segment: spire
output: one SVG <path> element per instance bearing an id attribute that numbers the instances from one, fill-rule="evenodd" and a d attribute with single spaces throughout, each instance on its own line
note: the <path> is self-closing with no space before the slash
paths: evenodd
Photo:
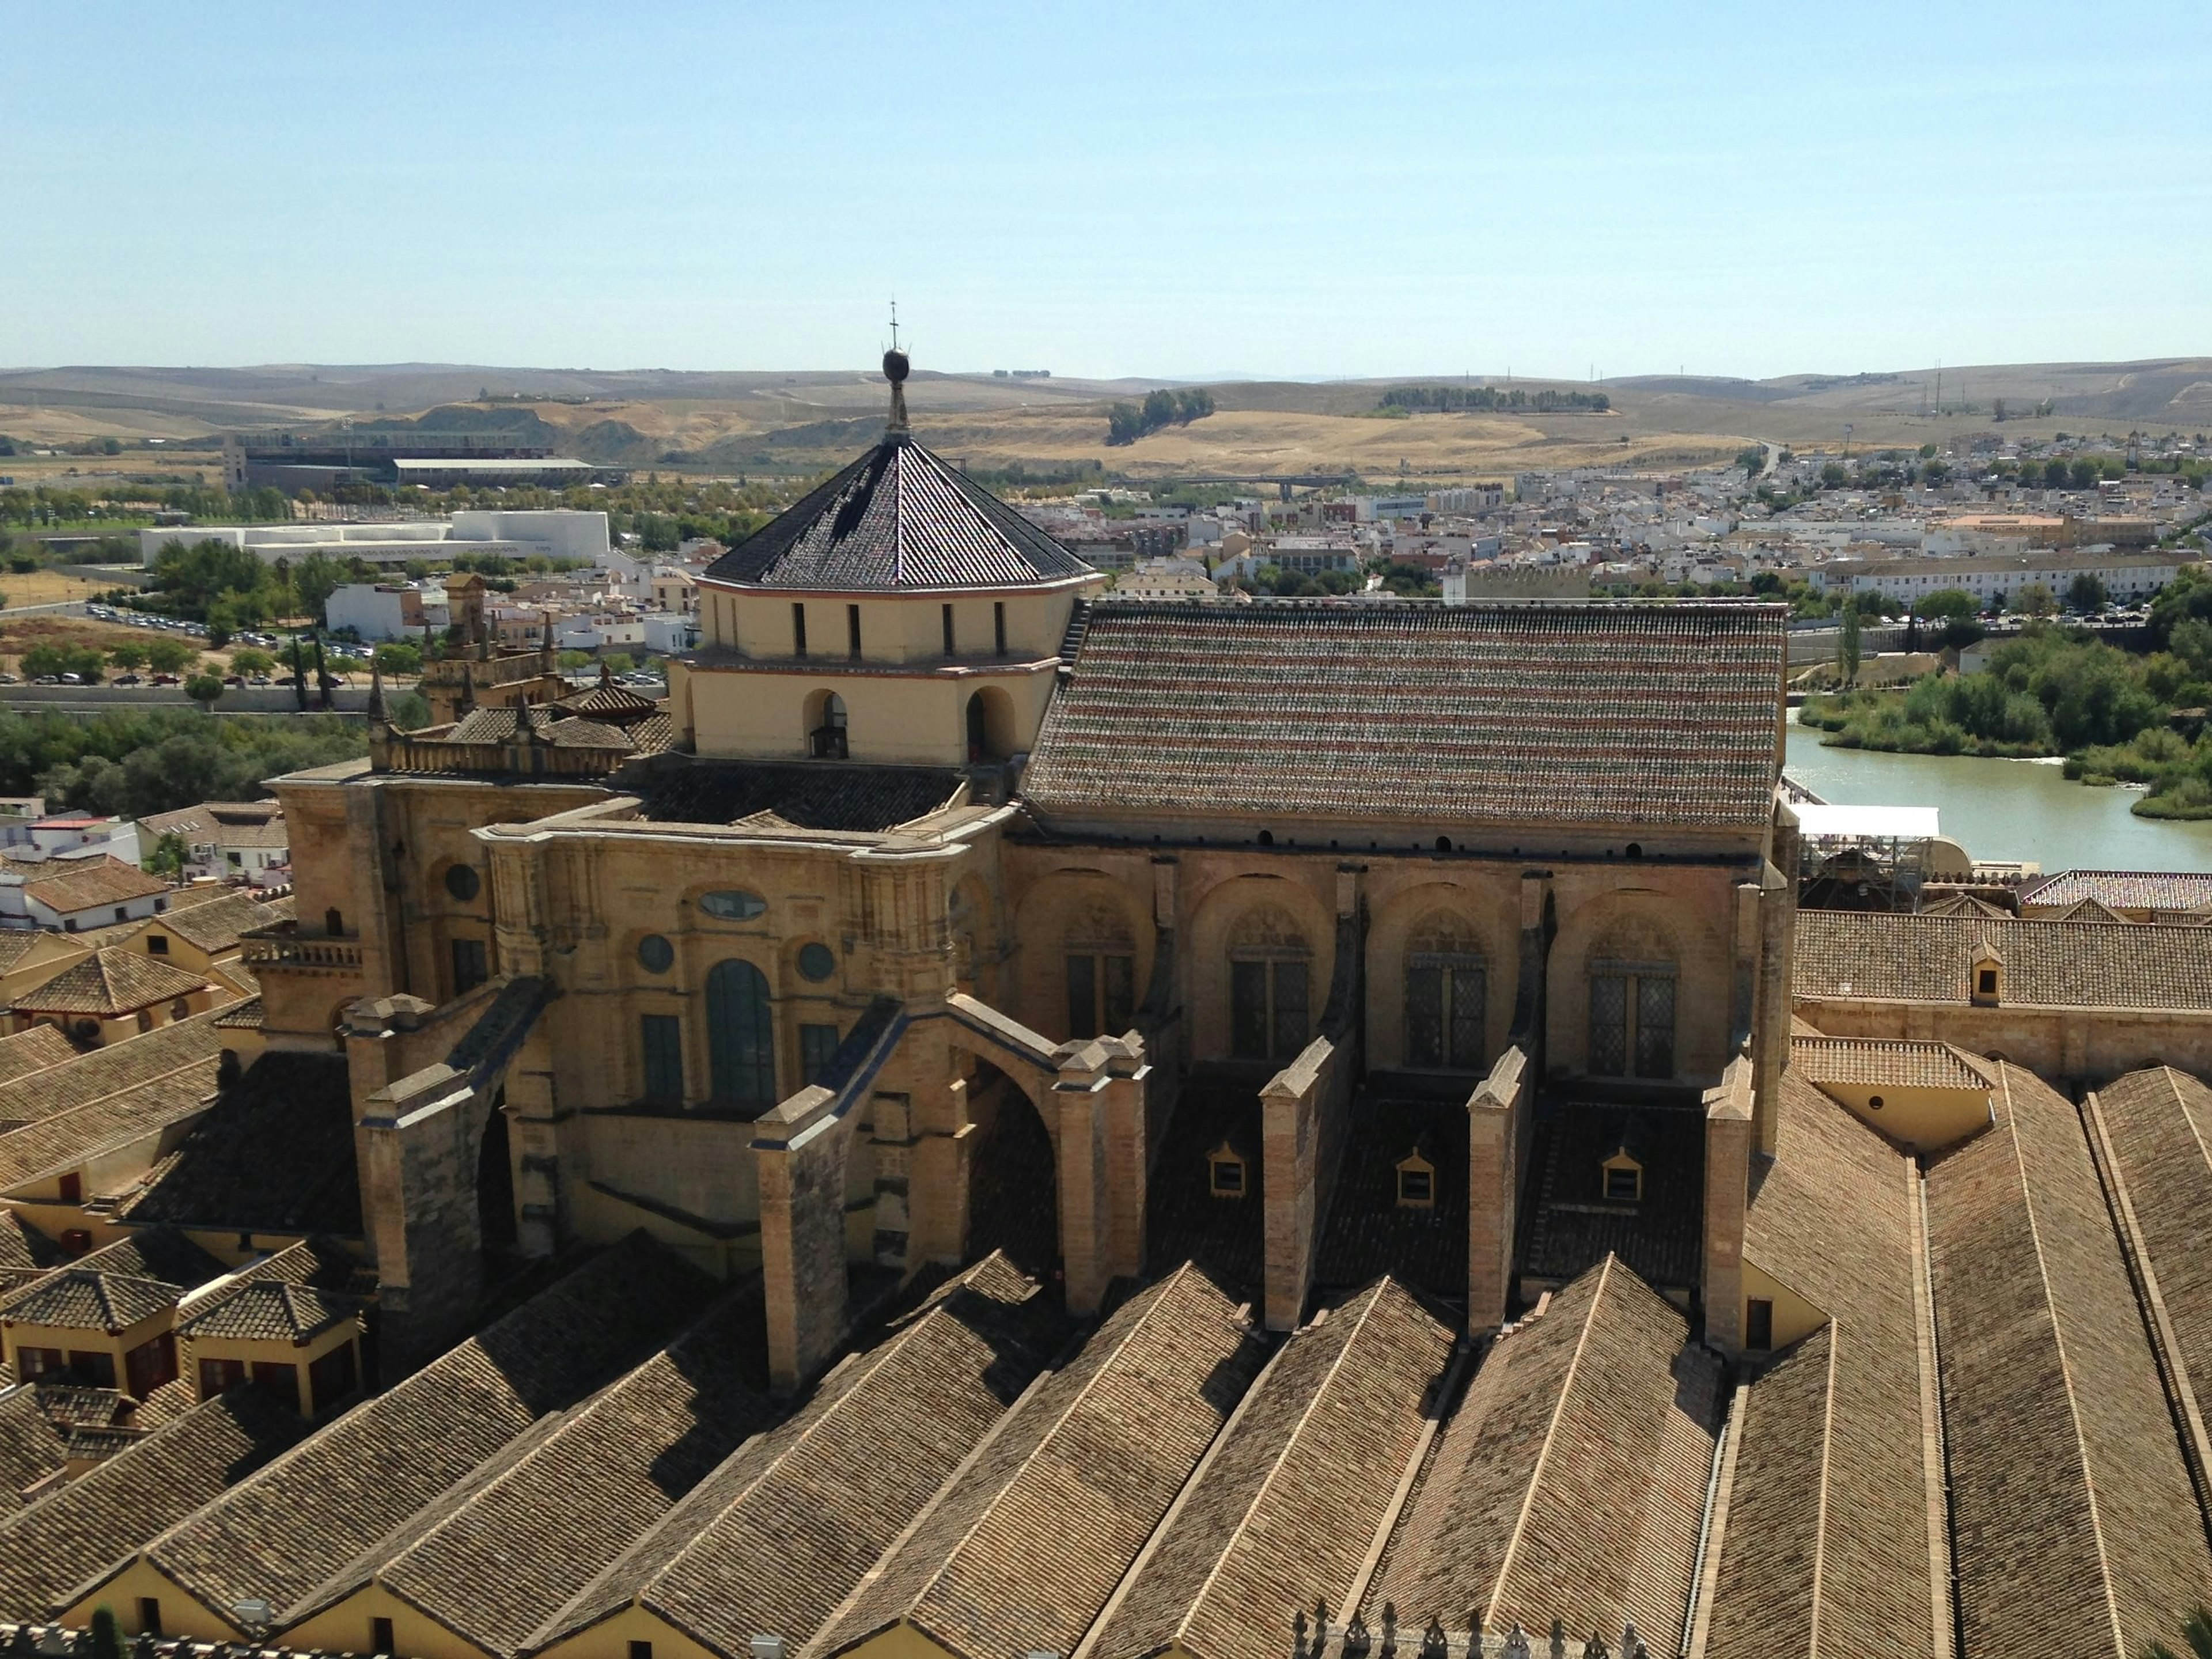
<path id="1" fill-rule="evenodd" d="M 550 675 L 556 672 L 557 661 L 555 646 L 552 613 L 549 608 L 541 609 L 541 672 Z"/>
<path id="2" fill-rule="evenodd" d="M 891 388 L 889 415 L 885 432 L 886 441 L 904 443 L 911 437 L 902 386 L 911 368 L 908 354 L 898 346 L 895 301 L 891 311 L 892 344 L 882 359 L 883 372 Z"/>
<path id="3" fill-rule="evenodd" d="M 380 661 L 372 656 L 372 681 L 367 710 L 368 718 L 372 726 L 387 724 L 387 719 Z"/>
<path id="4" fill-rule="evenodd" d="M 472 712 L 477 706 L 473 671 L 468 660 L 465 659 L 462 664 L 462 684 L 457 707 L 462 714 Z"/>

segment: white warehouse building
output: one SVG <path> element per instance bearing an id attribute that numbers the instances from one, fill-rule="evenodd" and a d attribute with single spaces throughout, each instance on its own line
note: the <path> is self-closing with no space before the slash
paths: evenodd
<path id="1" fill-rule="evenodd" d="M 449 520 L 388 523 L 277 523 L 264 525 L 167 526 L 140 531 L 143 562 L 154 566 L 162 549 L 174 542 L 187 545 L 211 538 L 253 551 L 267 562 L 302 558 L 311 552 L 373 563 L 404 563 L 412 559 L 448 560 L 459 554 L 491 554 L 518 560 L 538 556 L 605 565 L 611 551 L 608 516 L 600 511 L 475 509 L 455 512 Z"/>

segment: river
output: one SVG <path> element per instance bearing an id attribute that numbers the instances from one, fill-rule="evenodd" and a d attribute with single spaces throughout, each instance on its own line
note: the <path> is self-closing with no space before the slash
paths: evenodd
<path id="1" fill-rule="evenodd" d="M 1798 727 L 1793 708 L 1786 739 L 1789 775 L 1823 799 L 1839 804 L 1934 806 L 1938 809 L 1942 831 L 1979 860 L 2034 861 L 2048 873 L 2074 868 L 2152 871 L 2212 871 L 2212 821 L 2174 822 L 2137 817 L 2130 810 L 2140 792 L 2118 787 L 2091 788 L 2065 779 L 2056 763 L 1903 754 L 1820 746 L 1819 732 Z"/>

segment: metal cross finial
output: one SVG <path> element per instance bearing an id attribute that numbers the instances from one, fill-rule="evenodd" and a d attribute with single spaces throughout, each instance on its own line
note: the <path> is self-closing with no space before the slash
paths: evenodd
<path id="1" fill-rule="evenodd" d="M 890 301 L 891 349 L 898 349 L 898 325 L 896 316 L 896 300 L 894 296 Z"/>

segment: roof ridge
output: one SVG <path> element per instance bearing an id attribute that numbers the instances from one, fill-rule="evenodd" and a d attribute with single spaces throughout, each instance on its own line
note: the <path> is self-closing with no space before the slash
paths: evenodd
<path id="1" fill-rule="evenodd" d="M 1110 1353 L 1103 1354 L 1065 1406 L 1054 1416 L 1046 1430 L 1027 1449 L 1007 1479 L 988 1499 L 971 1523 L 915 1591 L 908 1607 L 917 1607 L 931 1596 L 976 1537 L 996 1514 L 1021 1475 L 1064 1429 L 1077 1410 L 1089 1399 L 1111 1366 L 1125 1353 L 1170 1298 L 1170 1291 L 1190 1276 L 1200 1275 L 1195 1261 L 1187 1261 L 1163 1280 L 1150 1306 L 1143 1310 L 1120 1335 Z M 1069 1364 L 1079 1363 L 1084 1351 L 1079 1351 Z M 1049 1376 L 1066 1375 L 1065 1367 Z"/>
<path id="2" fill-rule="evenodd" d="M 2088 1468 L 2081 1413 L 2057 1300 L 2053 1292 L 2014 1105 L 2011 1084 L 2013 1066 L 2002 1063 L 1998 1085 L 2005 1098 L 2004 1127 L 2012 1148 L 2012 1164 L 2021 1191 L 2045 1306 L 2050 1322 L 2073 1434 L 2076 1460 L 2083 1477 L 2082 1485 L 2099 1564 L 2101 1588 L 2118 1653 L 2127 1652 L 2126 1634 L 2117 1602 L 2094 1472 Z"/>
<path id="3" fill-rule="evenodd" d="M 1249 1527 L 1255 1512 L 1268 1494 L 1367 1323 L 1379 1306 L 1386 1286 L 1395 1282 L 1386 1274 L 1368 1291 L 1365 1303 L 1324 1373 L 1309 1395 L 1254 1495 L 1219 1550 L 1198 1591 L 1193 1595 L 1175 1627 L 1178 1638 L 1187 1632 L 1236 1547 Z M 1258 1395 L 1266 1381 L 1265 1374 L 1255 1378 L 1239 1403 L 1238 1416 L 1244 1403 Z M 1289 1350 L 1299 1334 L 1295 1332 L 1270 1360 L 1268 1369 Z M 1225 1421 L 1215 1439 L 1217 1445 L 1228 1434 L 1231 1425 Z"/>
<path id="4" fill-rule="evenodd" d="M 1818 1495 L 1815 1510 L 1814 1553 L 1808 1601 L 1808 1659 L 1818 1659 L 1823 1579 L 1825 1571 L 1831 1461 L 1835 1441 L 1834 1413 L 1838 1375 L 1838 1322 L 1832 1316 L 1826 1328 L 1828 1336 L 1826 1375 L 1824 1386 Z"/>
<path id="5" fill-rule="evenodd" d="M 1545 1434 L 1531 1470 L 1512 1533 L 1503 1553 L 1482 1613 L 1486 1627 L 1494 1621 L 1529 1519 L 1548 1457 L 1591 1332 L 1618 1258 L 1610 1250 L 1600 1265 L 1598 1283 L 1593 1292 L 1566 1370 L 1562 1378 Z"/>

